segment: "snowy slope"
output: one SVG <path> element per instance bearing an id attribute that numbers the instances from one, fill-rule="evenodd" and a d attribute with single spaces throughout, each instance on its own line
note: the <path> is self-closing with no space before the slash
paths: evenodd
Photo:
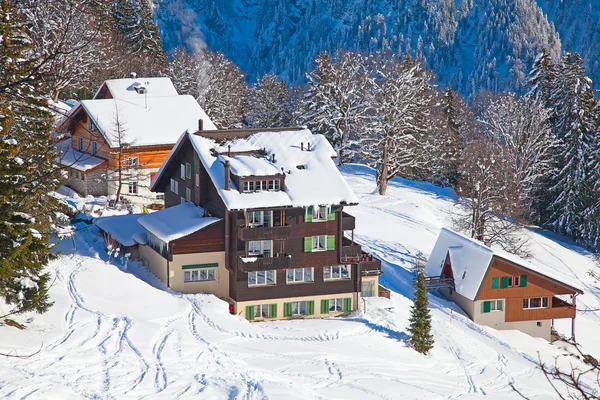
<path id="1" fill-rule="evenodd" d="M 366 301 L 366 309 L 346 318 L 252 323 L 228 314 L 227 304 L 209 295 L 182 295 L 165 291 L 163 285 L 135 262 L 126 267 L 108 263 L 101 240 L 92 228 L 78 232 L 74 241 L 63 241 L 60 246 L 64 254 L 48 268 L 56 279 L 50 291 L 55 304 L 48 314 L 20 316 L 16 319 L 29 325 L 26 331 L 0 325 L 0 351 L 24 353 L 41 349 L 40 353 L 30 359 L 2 359 L 0 366 L 0 398 L 98 398 L 299 399 L 398 399 L 473 398 L 485 395 L 493 399 L 516 398 L 508 385 L 509 379 L 531 399 L 555 398 L 544 376 L 535 368 L 538 355 L 549 361 L 564 350 L 515 331 L 497 331 L 472 324 L 453 304 L 430 294 L 436 345 L 429 356 L 421 356 L 406 346 L 406 329 L 411 301 L 412 262 L 418 254 L 429 254 L 441 226 L 449 223 L 454 202 L 453 192 L 430 185 L 397 179 L 390 184 L 388 197 L 376 196 L 372 169 L 361 166 L 347 166 L 342 170 L 362 205 L 349 210 L 356 218 L 358 240 L 384 260 L 382 283 L 393 290 L 392 300 L 374 299 Z M 550 268 L 573 275 L 587 291 L 579 300 L 579 306 L 599 307 L 600 301 L 599 285 L 585 272 L 597 266 L 584 250 L 541 232 L 528 231 L 536 259 Z M 600 317 L 590 313 L 577 316 L 578 339 L 586 351 L 600 357 L 600 342 L 593 336 L 600 326 Z M 570 322 L 566 321 L 561 327 L 566 334 Z"/>

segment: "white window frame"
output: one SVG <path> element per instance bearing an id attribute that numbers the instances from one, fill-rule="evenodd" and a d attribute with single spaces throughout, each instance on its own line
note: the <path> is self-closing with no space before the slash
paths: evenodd
<path id="1" fill-rule="evenodd" d="M 191 179 L 192 177 L 192 171 L 191 164 L 186 162 L 186 177 L 187 179 Z"/>
<path id="2" fill-rule="evenodd" d="M 126 169 L 138 169 L 139 167 L 139 157 L 128 157 L 125 159 L 125 163 Z"/>
<path id="3" fill-rule="evenodd" d="M 254 210 L 252 211 L 247 211 L 247 215 L 248 227 L 272 227 L 273 221 L 273 210 L 262 211 L 258 211 Z M 265 219 L 265 215 L 268 215 L 268 218 Z"/>
<path id="4" fill-rule="evenodd" d="M 269 304 L 256 304 L 258 305 L 254 305 L 254 319 L 262 319 L 273 318 L 269 316 Z"/>
<path id="5" fill-rule="evenodd" d="M 276 285 L 276 270 L 265 270 L 263 271 L 258 271 L 248 272 L 248 287 L 252 287 L 269 286 Z"/>
<path id="6" fill-rule="evenodd" d="M 523 309 L 525 310 L 536 309 L 544 309 L 549 308 L 549 298 L 547 297 L 537 297 L 533 298 L 527 298 L 523 299 L 523 301 L 527 301 L 527 307 L 524 303 L 523 305 Z M 535 300 L 539 299 L 540 301 L 540 306 L 538 307 L 532 307 L 531 304 L 531 300 Z M 544 307 L 544 303 L 545 301 L 546 305 Z"/>
<path id="7" fill-rule="evenodd" d="M 184 197 L 180 197 L 180 204 L 184 204 L 186 202 Z"/>
<path id="8" fill-rule="evenodd" d="M 268 183 L 268 190 L 271 191 L 280 191 L 280 180 L 276 179 L 277 180 L 269 180 Z"/>
<path id="9" fill-rule="evenodd" d="M 176 179 L 172 178 L 171 177 L 170 184 L 170 189 L 172 193 L 178 194 L 178 182 Z"/>
<path id="10" fill-rule="evenodd" d="M 319 235 L 317 236 L 312 236 L 312 252 L 327 251 L 327 240 L 328 236 L 326 235 Z"/>
<path id="11" fill-rule="evenodd" d="M 200 282 L 215 281 L 217 273 L 216 268 L 200 268 L 198 269 L 184 270 L 184 283 Z"/>
<path id="12" fill-rule="evenodd" d="M 307 267 L 305 268 L 291 268 L 286 270 L 286 284 L 309 283 L 314 283 L 314 267 Z M 291 279 L 289 278 L 291 273 Z"/>
<path id="13" fill-rule="evenodd" d="M 98 152 L 98 142 L 96 141 L 92 141 L 92 155 L 96 155 Z"/>
<path id="14" fill-rule="evenodd" d="M 199 186 L 199 174 L 195 174 L 195 186 Z"/>
<path id="15" fill-rule="evenodd" d="M 497 299 L 493 300 L 485 300 L 490 302 L 490 311 L 488 312 L 494 312 L 503 311 L 504 309 L 504 300 L 502 299 Z M 480 312 L 484 313 L 484 302 L 481 303 L 482 311 Z"/>
<path id="16" fill-rule="evenodd" d="M 128 187 L 128 193 L 131 194 L 138 194 L 138 183 L 136 182 L 129 182 L 127 183 Z"/>
<path id="17" fill-rule="evenodd" d="M 334 299 L 329 299 L 329 306 L 328 311 L 329 313 L 338 312 L 344 312 L 344 309 L 343 298 L 332 298 Z"/>
<path id="18" fill-rule="evenodd" d="M 245 181 L 243 184 L 243 192 L 246 193 L 250 193 L 256 191 L 254 190 L 255 186 L 255 182 L 253 181 Z"/>
<path id="19" fill-rule="evenodd" d="M 267 181 L 255 181 L 254 190 L 255 191 L 257 192 L 269 190 L 267 188 Z"/>
<path id="20" fill-rule="evenodd" d="M 88 120 L 87 127 L 89 132 L 95 132 L 98 130 L 96 125 L 93 121 L 91 117 L 88 116 Z"/>
<path id="21" fill-rule="evenodd" d="M 184 164 L 180 164 L 180 178 L 183 180 L 187 179 L 186 178 L 186 168 Z"/>
<path id="22" fill-rule="evenodd" d="M 78 151 L 83 152 L 84 147 L 83 142 L 83 137 L 79 136 L 77 138 L 77 147 Z"/>
<path id="23" fill-rule="evenodd" d="M 318 221 L 327 221 L 330 209 L 330 207 L 328 206 L 320 206 L 316 207 L 313 207 L 313 222 Z M 322 212 L 324 212 L 324 215 L 322 215 Z"/>
<path id="24" fill-rule="evenodd" d="M 186 186 L 186 190 L 185 197 L 186 201 L 189 202 L 191 201 L 191 192 L 190 188 L 187 188 Z"/>
<path id="25" fill-rule="evenodd" d="M 295 302 L 291 302 L 291 315 L 294 316 L 302 316 L 307 315 L 307 301 L 297 301 Z"/>
<path id="26" fill-rule="evenodd" d="M 347 280 L 351 279 L 351 265 L 335 265 L 331 266 L 323 266 L 323 277 L 324 281 L 337 280 Z M 343 275 L 345 271 L 346 275 Z"/>
<path id="27" fill-rule="evenodd" d="M 249 256 L 272 257 L 273 251 L 273 240 L 259 240 L 257 241 L 248 241 L 248 249 L 247 253 Z"/>

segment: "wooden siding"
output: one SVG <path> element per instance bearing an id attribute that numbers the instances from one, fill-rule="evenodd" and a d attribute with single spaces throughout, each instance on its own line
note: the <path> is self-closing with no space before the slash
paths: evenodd
<path id="1" fill-rule="evenodd" d="M 176 240 L 171 243 L 173 255 L 203 253 L 225 251 L 224 233 L 225 223 L 221 220 L 201 230 L 184 237 Z"/>
<path id="2" fill-rule="evenodd" d="M 542 276 L 536 274 L 504 259 L 494 256 L 492 263 L 484 279 L 476 300 L 506 299 L 506 322 L 549 319 L 556 318 L 572 318 L 576 315 L 574 308 L 564 307 L 556 308 L 552 308 L 552 297 L 556 295 L 566 295 L 575 293 L 573 290 L 560 285 Z M 549 308 L 543 309 L 523 309 L 522 301 L 526 298 L 535 298 L 538 297 L 548 297 L 549 301 Z M 517 287 L 501 288 L 502 276 L 520 276 L 527 275 L 527 287 Z M 492 289 L 492 278 L 498 278 L 500 288 Z"/>

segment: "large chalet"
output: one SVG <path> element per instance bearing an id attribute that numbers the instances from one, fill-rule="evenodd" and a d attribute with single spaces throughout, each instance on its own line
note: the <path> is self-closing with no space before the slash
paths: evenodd
<path id="1" fill-rule="evenodd" d="M 443 227 L 428 261 L 425 271 L 429 288 L 438 289 L 447 298 L 457 303 L 475 323 L 499 329 L 516 329 L 533 336 L 551 340 L 551 332 L 555 319 L 572 318 L 572 336 L 575 337 L 576 297 L 584 292 L 576 283 L 570 282 L 569 278 L 548 270 L 548 267 L 541 266 L 500 250 L 490 248 L 477 241 Z"/>
<path id="2" fill-rule="evenodd" d="M 153 180 L 152 190 L 164 194 L 165 210 L 138 217 L 138 223 L 145 228 L 146 237 L 140 239 L 140 257 L 150 270 L 171 288 L 186 293 L 199 292 L 212 293 L 230 302 L 231 311 L 251 320 L 344 314 L 359 308 L 361 296 L 377 296 L 381 262 L 362 251 L 360 246 L 353 241 L 354 217 L 345 212 L 345 208 L 356 204 L 358 200 L 334 164 L 335 151 L 323 135 L 314 135 L 307 129 L 288 128 L 255 130 L 202 130 L 182 135 Z"/>
<path id="3" fill-rule="evenodd" d="M 116 79 L 105 81 L 92 99 L 83 100 L 70 111 L 57 130 L 71 133 L 71 143 L 63 152 L 59 161 L 68 168 L 69 178 L 66 184 L 83 195 L 113 195 L 117 193 L 119 169 L 122 177 L 121 194 L 136 202 L 147 203 L 162 199 L 149 191 L 151 180 L 182 133 L 188 130 L 196 130 L 201 120 L 205 129 L 216 129 L 201 107 L 192 96 L 178 94 L 170 79 L 164 77 L 134 78 Z"/>

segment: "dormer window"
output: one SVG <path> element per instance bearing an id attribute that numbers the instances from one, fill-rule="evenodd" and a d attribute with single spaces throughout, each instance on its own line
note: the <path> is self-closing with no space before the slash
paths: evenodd
<path id="1" fill-rule="evenodd" d="M 266 191 L 281 191 L 281 181 L 278 179 L 270 179 L 272 180 L 243 181 L 243 192 L 246 193 Z"/>
<path id="2" fill-rule="evenodd" d="M 280 181 L 278 180 L 270 180 L 269 183 L 269 191 L 280 191 Z"/>
<path id="3" fill-rule="evenodd" d="M 249 192 L 254 192 L 255 182 L 251 181 L 247 181 L 245 182 L 244 183 L 244 187 L 243 191 L 248 193 Z"/>
<path id="4" fill-rule="evenodd" d="M 88 117 L 88 131 L 91 132 L 95 132 L 97 131 L 97 127 L 96 126 L 90 117 L 89 119 Z"/>

